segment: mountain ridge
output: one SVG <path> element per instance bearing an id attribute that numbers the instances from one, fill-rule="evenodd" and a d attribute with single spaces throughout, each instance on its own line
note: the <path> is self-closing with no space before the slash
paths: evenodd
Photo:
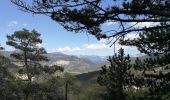
<path id="1" fill-rule="evenodd" d="M 48 53 L 44 55 L 47 56 L 49 60 L 48 62 L 41 62 L 41 64 L 46 65 L 54 65 L 56 64 L 64 67 L 65 71 L 78 74 L 90 72 L 100 70 L 101 68 L 101 66 L 106 65 L 110 62 L 107 61 L 108 57 L 109 56 L 105 56 L 89 55 L 69 55 L 59 52 L 55 52 L 51 53 Z M 10 54 L 15 51 L 1 51 L 0 54 L 1 54 L 6 57 L 11 59 L 14 60 L 14 58 L 10 57 Z M 134 63 L 134 62 L 136 58 L 137 57 L 131 57 L 131 62 Z M 140 59 L 144 59 L 148 57 L 146 56 L 141 56 Z"/>
<path id="2" fill-rule="evenodd" d="M 53 52 L 55 53 L 48 53 L 44 55 L 47 56 L 49 60 L 48 62 L 40 62 L 44 65 L 54 65 L 56 64 L 64 67 L 65 71 L 71 72 L 74 73 L 83 73 L 91 71 L 99 70 L 102 65 L 102 63 L 104 63 L 107 61 L 103 60 L 103 61 L 100 59 L 99 58 L 97 59 L 98 61 L 95 60 L 95 62 L 88 58 L 84 57 L 78 57 L 74 55 L 69 55 L 58 52 Z M 10 54 L 15 51 L 2 51 L 0 52 L 1 54 L 2 55 L 10 59 L 15 60 L 14 58 L 10 57 Z"/>

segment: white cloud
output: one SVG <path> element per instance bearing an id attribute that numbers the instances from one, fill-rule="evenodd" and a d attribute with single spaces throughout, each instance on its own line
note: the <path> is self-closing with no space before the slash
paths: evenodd
<path id="1" fill-rule="evenodd" d="M 107 26 L 114 25 L 118 22 L 109 21 L 105 23 Z"/>
<path id="2" fill-rule="evenodd" d="M 44 43 L 39 43 L 37 44 L 36 45 L 36 46 L 41 47 L 42 47 L 46 44 Z"/>
<path id="3" fill-rule="evenodd" d="M 126 50 L 130 49 L 128 48 L 132 48 L 134 47 L 120 45 L 121 44 L 116 43 L 115 46 L 115 50 L 117 51 L 121 48 L 122 48 Z M 114 45 L 111 47 L 109 48 L 114 49 Z"/>
<path id="4" fill-rule="evenodd" d="M 42 44 L 36 44 L 36 46 L 41 47 L 42 47 Z"/>
<path id="5" fill-rule="evenodd" d="M 108 49 L 109 47 L 109 46 L 103 43 L 98 43 L 100 44 L 85 44 L 82 46 L 86 49 Z"/>
<path id="6" fill-rule="evenodd" d="M 55 51 L 60 52 L 73 52 L 80 51 L 89 50 L 93 50 L 106 49 L 110 49 L 109 45 L 107 45 L 103 43 L 98 43 L 94 44 L 83 44 L 82 46 L 78 47 L 72 47 L 66 46 L 62 48 L 59 48 L 55 49 Z"/>
<path id="7" fill-rule="evenodd" d="M 139 34 L 138 34 L 132 33 L 134 34 L 128 34 L 127 33 L 126 38 L 131 40 L 139 37 Z"/>
<path id="8" fill-rule="evenodd" d="M 29 24 L 24 23 L 23 26 L 27 26 Z"/>
<path id="9" fill-rule="evenodd" d="M 136 22 L 131 22 L 130 25 L 135 25 L 134 27 L 141 27 L 142 28 L 142 27 L 151 27 L 151 26 L 155 26 L 161 24 L 159 22 L 140 22 L 136 24 Z M 136 24 L 136 25 L 135 24 Z"/>
<path id="10" fill-rule="evenodd" d="M 74 47 L 72 48 L 68 46 L 67 46 L 63 48 L 59 48 L 55 50 L 58 52 L 70 52 L 78 51 L 82 50 L 78 47 Z"/>
<path id="11" fill-rule="evenodd" d="M 18 23 L 18 21 L 10 21 L 8 24 L 9 27 L 12 27 L 17 25 Z"/>
<path id="12" fill-rule="evenodd" d="M 107 39 L 100 39 L 99 43 L 106 43 L 107 41 Z"/>
<path id="13" fill-rule="evenodd" d="M 62 48 L 59 48 L 55 49 L 54 53 L 55 52 L 61 52 L 66 54 L 81 55 L 113 55 L 114 53 L 114 45 L 111 47 L 109 47 L 111 46 L 103 43 L 98 42 L 100 43 L 88 44 L 84 44 L 79 47 L 72 47 L 66 46 Z M 133 54 L 140 53 L 138 52 L 136 47 L 128 46 L 123 46 L 117 43 L 115 45 L 115 52 L 118 52 L 119 49 L 122 48 L 125 50 L 126 54 L 130 54 L 135 55 Z"/>

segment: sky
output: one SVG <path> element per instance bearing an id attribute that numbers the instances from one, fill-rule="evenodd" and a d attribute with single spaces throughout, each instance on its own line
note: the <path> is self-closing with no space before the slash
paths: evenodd
<path id="1" fill-rule="evenodd" d="M 71 55 L 93 55 L 104 56 L 113 55 L 114 53 L 113 47 L 112 47 L 108 44 L 108 40 L 104 40 L 98 41 L 95 37 L 91 35 L 87 35 L 87 33 L 79 33 L 69 32 L 64 29 L 64 28 L 54 21 L 49 17 L 44 15 L 34 15 L 30 13 L 22 12 L 22 11 L 18 9 L 18 7 L 11 3 L 10 0 L 0 0 L 0 44 L 8 51 L 12 51 L 16 49 L 6 45 L 6 40 L 7 42 L 6 35 L 9 34 L 13 34 L 14 32 L 22 29 L 25 28 L 31 31 L 32 30 L 34 29 L 40 33 L 41 33 L 41 38 L 43 42 L 40 46 L 44 47 L 47 51 L 48 53 L 55 52 L 60 52 Z M 116 51 L 121 48 L 121 47 L 125 49 L 125 53 L 134 56 L 139 55 L 140 53 L 135 47 L 131 47 L 123 46 L 116 44 Z M 103 25 L 103 30 L 105 30 L 112 29 L 115 24 L 116 23 L 108 22 Z M 131 34 L 128 36 L 131 38 L 135 37 L 135 35 Z"/>

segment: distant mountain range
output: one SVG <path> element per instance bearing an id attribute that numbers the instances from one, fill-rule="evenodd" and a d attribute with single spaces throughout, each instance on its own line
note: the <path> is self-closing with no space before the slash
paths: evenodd
<path id="1" fill-rule="evenodd" d="M 53 65 L 55 64 L 63 66 L 65 69 L 65 71 L 67 71 L 77 74 L 98 70 L 102 67 L 101 66 L 107 63 L 107 57 L 103 56 L 99 56 L 91 55 L 93 56 L 87 55 L 89 56 L 83 55 L 78 56 L 72 55 L 67 55 L 59 52 L 55 52 L 53 53 L 49 53 L 44 56 L 47 56 L 49 60 L 48 62 L 40 62 L 44 65 Z M 0 54 L 6 57 L 14 60 L 14 59 L 10 57 L 11 51 L 1 51 Z"/>
<path id="2" fill-rule="evenodd" d="M 91 71 L 99 70 L 102 65 L 106 63 L 106 56 L 104 60 L 104 57 L 96 56 L 82 56 L 68 55 L 58 52 L 54 52 L 56 53 L 48 53 L 46 56 L 51 60 L 48 62 L 45 63 L 49 65 L 59 64 L 57 65 L 62 65 L 65 69 L 66 71 L 73 72 L 79 74 L 77 73 L 82 73 L 86 72 Z"/>
<path id="3" fill-rule="evenodd" d="M 88 55 L 81 55 L 77 56 L 73 55 L 67 55 L 59 52 L 55 52 L 53 53 L 49 53 L 44 56 L 47 56 L 49 60 L 48 62 L 40 62 L 44 65 L 53 65 L 55 64 L 60 65 L 64 67 L 65 71 L 71 72 L 77 74 L 85 73 L 95 71 L 100 70 L 101 66 L 106 65 L 104 64 L 108 64 L 108 60 L 107 62 L 108 56 L 104 56 Z M 6 57 L 14 60 L 14 59 L 10 57 L 11 51 L 1 51 L 0 54 L 5 56 Z M 131 57 L 132 64 L 133 62 L 134 64 L 134 62 L 136 58 L 137 57 Z M 148 57 L 146 56 L 141 56 L 140 59 L 144 59 Z"/>
<path id="4" fill-rule="evenodd" d="M 88 60 L 96 64 L 100 64 L 104 62 L 108 59 L 108 56 L 103 56 L 89 55 L 80 55 L 76 57 L 79 57 L 81 59 Z"/>

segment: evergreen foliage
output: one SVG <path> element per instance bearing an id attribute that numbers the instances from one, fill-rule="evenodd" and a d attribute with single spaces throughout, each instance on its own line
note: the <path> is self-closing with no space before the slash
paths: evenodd
<path id="1" fill-rule="evenodd" d="M 131 67 L 132 67 L 130 63 L 130 57 L 129 55 L 125 56 L 124 52 L 125 51 L 121 48 L 118 53 L 119 54 L 115 54 L 113 57 L 109 57 L 108 61 L 110 62 L 110 66 L 107 67 L 106 65 L 103 66 L 97 81 L 98 81 L 98 83 L 102 86 L 106 87 L 108 91 L 108 97 L 103 100 L 125 100 L 126 93 L 125 95 L 124 91 L 124 87 L 130 85 L 131 85 L 132 77 L 132 75 L 130 71 Z"/>
<path id="2" fill-rule="evenodd" d="M 130 40 L 131 39 L 121 40 L 120 43 L 122 44 L 132 46 L 136 46 L 140 51 L 149 55 L 150 55 L 150 58 L 148 58 L 142 61 L 140 59 L 136 59 L 135 65 L 134 65 L 136 69 L 141 71 L 141 74 L 139 79 L 141 84 L 144 85 L 149 88 L 150 93 L 149 96 L 152 99 L 165 100 L 167 96 L 168 99 L 169 98 L 170 82 L 170 65 L 169 67 L 170 61 L 170 32 L 170 28 L 165 28 L 163 29 L 157 29 L 149 31 L 146 31 L 140 34 L 138 38 Z"/>
<path id="3" fill-rule="evenodd" d="M 34 30 L 30 32 L 28 30 L 24 29 L 19 31 L 13 32 L 15 33 L 11 35 L 7 35 L 8 42 L 7 40 L 6 44 L 7 42 L 7 45 L 14 47 L 17 51 L 11 54 L 11 56 L 20 61 L 24 65 L 22 69 L 20 69 L 19 73 L 22 74 L 26 74 L 29 81 L 31 81 L 32 77 L 36 75 L 40 74 L 41 67 L 42 67 L 40 63 L 38 62 L 43 61 L 48 61 L 47 57 L 46 57 L 42 54 L 46 54 L 46 52 L 44 48 L 37 46 L 42 43 L 42 40 L 38 37 L 40 37 L 40 34 L 36 31 Z"/>
<path id="4" fill-rule="evenodd" d="M 36 30 L 32 30 L 31 32 L 26 29 L 22 29 L 24 30 L 17 31 L 13 33 L 15 34 L 7 35 L 8 42 L 7 40 L 6 44 L 13 47 L 17 50 L 10 55 L 17 60 L 13 62 L 19 62 L 21 63 L 18 72 L 21 76 L 27 75 L 26 80 L 21 78 L 22 79 L 18 79 L 13 82 L 9 82 L 11 83 L 7 86 L 15 93 L 15 97 L 18 98 L 26 100 L 63 100 L 63 97 L 60 90 L 62 90 L 57 87 L 58 82 L 53 78 L 55 75 L 57 71 L 62 72 L 64 71 L 64 68 L 60 66 L 56 65 L 48 66 L 41 65 L 42 61 L 48 61 L 48 58 L 43 54 L 47 54 L 46 53 L 45 49 L 39 46 L 42 42 L 41 38 L 40 40 L 40 35 Z M 38 79 L 39 75 L 43 76 L 48 73 L 48 77 L 46 77 L 50 79 L 43 80 L 41 83 Z M 44 85 L 46 84 L 50 84 L 50 86 L 48 85 Z M 17 73 L 13 73 L 16 74 L 18 74 Z M 18 77 L 16 76 L 15 76 L 16 78 Z M 47 83 L 45 82 L 46 80 L 47 82 Z M 16 88 L 18 87 L 19 89 Z"/>
<path id="5" fill-rule="evenodd" d="M 170 23 L 170 14 L 169 12 L 170 8 L 170 4 L 169 0 L 109 0 L 109 3 L 104 0 L 31 0 L 31 3 L 24 0 L 11 0 L 14 4 L 18 6 L 22 11 L 29 12 L 35 14 L 42 14 L 50 16 L 52 19 L 60 24 L 66 29 L 69 31 L 82 32 L 87 32 L 93 35 L 98 39 L 104 38 L 117 37 L 117 40 L 118 39 L 128 33 L 135 32 L 139 32 L 141 31 L 157 29 L 166 28 L 170 26 L 169 21 Z M 101 27 L 101 25 L 107 22 L 113 22 L 120 26 L 118 27 L 120 28 L 113 27 L 116 29 L 108 30 L 107 32 L 103 32 Z M 157 22 L 161 24 L 156 25 L 152 25 L 148 27 L 137 27 L 143 22 Z"/>
<path id="6" fill-rule="evenodd" d="M 12 100 L 13 96 L 14 97 L 16 96 L 12 93 L 12 89 L 9 87 L 11 83 L 12 82 L 16 79 L 15 78 L 11 72 L 10 73 L 9 69 L 11 66 L 15 66 L 15 65 L 11 63 L 11 61 L 7 58 L 1 55 L 1 50 L 0 52 L 0 92 L 1 90 L 0 95 L 0 99 L 3 100 Z"/>
<path id="7" fill-rule="evenodd" d="M 131 40 L 132 39 L 127 39 L 120 41 L 121 44 L 131 46 L 136 46 L 140 52 L 153 56 L 151 55 L 168 55 L 170 52 L 170 28 L 165 28 L 163 29 L 157 29 L 149 31 L 145 31 L 139 34 L 139 37 L 136 38 Z"/>

